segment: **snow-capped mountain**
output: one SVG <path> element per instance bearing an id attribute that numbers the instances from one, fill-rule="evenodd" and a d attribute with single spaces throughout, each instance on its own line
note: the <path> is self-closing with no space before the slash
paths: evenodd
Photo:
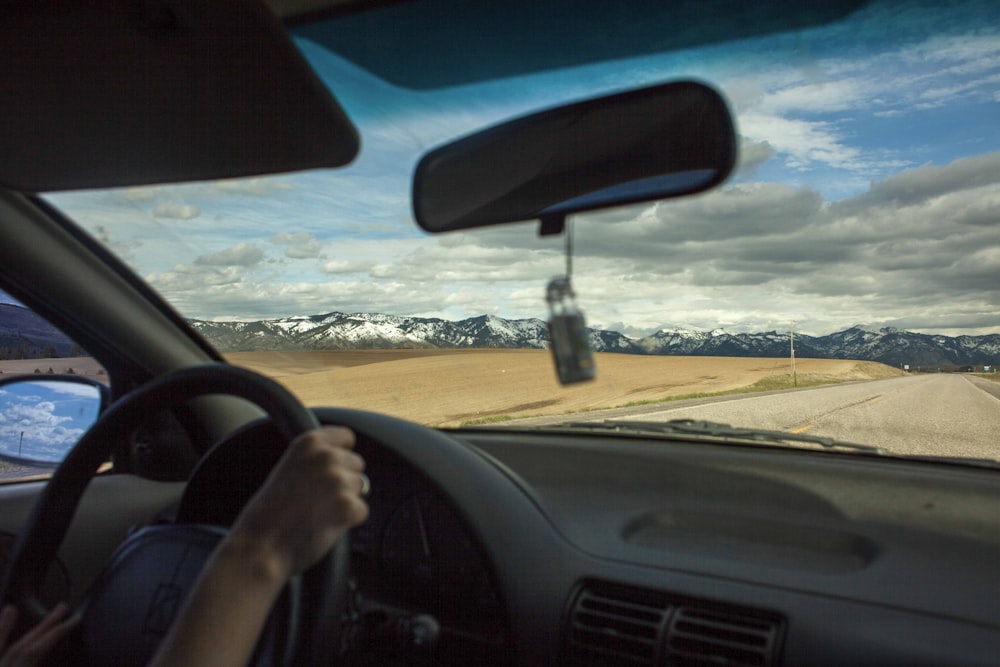
<path id="1" fill-rule="evenodd" d="M 217 348 L 224 351 L 242 351 L 300 349 L 439 348 L 528 348 L 543 349 L 548 347 L 547 324 L 539 319 L 509 320 L 489 314 L 458 321 L 364 313 L 349 314 L 333 312 L 328 314 L 246 322 L 214 322 L 190 320 L 191 325 Z M 641 351 L 632 340 L 617 331 L 589 330 L 594 350 L 635 353 Z"/>
<path id="2" fill-rule="evenodd" d="M 191 325 L 221 351 L 241 351 L 298 349 L 432 348 L 548 348 L 548 335 L 545 322 L 538 319 L 510 320 L 490 315 L 484 315 L 459 321 L 362 313 L 333 313 L 249 322 L 211 322 L 192 320 Z M 821 337 L 796 334 L 795 339 L 796 356 L 803 357 L 872 360 L 898 366 L 961 364 L 992 365 L 1000 362 L 1000 334 L 953 337 L 913 333 L 891 328 L 878 329 L 857 326 Z M 635 340 L 615 331 L 589 329 L 590 339 L 595 351 L 663 355 L 784 357 L 790 353 L 788 332 L 731 333 L 721 329 L 706 331 L 674 328 L 663 330 Z"/>
<path id="3" fill-rule="evenodd" d="M 878 361 L 895 366 L 963 365 L 993 365 L 1000 360 L 1000 335 L 968 336 L 953 337 L 914 333 L 888 327 L 874 331 L 868 328 L 857 326 L 842 331 L 819 337 L 799 334 L 795 335 L 795 352 L 798 357 L 850 359 Z M 637 342 L 649 354 L 780 357 L 789 356 L 789 336 L 787 332 L 742 333 L 729 333 L 719 329 L 711 331 L 682 331 L 667 328 Z"/>
<path id="4" fill-rule="evenodd" d="M 780 357 L 789 356 L 790 347 L 788 334 L 773 331 L 762 333 L 731 333 L 719 328 L 710 331 L 666 329 L 657 332 L 640 340 L 639 345 L 646 353 L 657 354 L 707 356 L 741 356 Z M 829 355 L 820 351 L 810 339 L 797 335 L 795 340 L 796 352 L 800 357 L 825 357 Z"/>
<path id="5" fill-rule="evenodd" d="M 915 333 L 888 327 L 875 332 L 858 327 L 854 327 L 818 339 L 831 357 L 838 358 L 873 359 L 894 365 L 908 364 L 913 365 L 934 365 L 957 364 L 994 365 L 1000 361 L 1000 335 L 966 336 L 953 337 Z"/>
<path id="6" fill-rule="evenodd" d="M 543 348 L 548 346 L 548 333 L 542 320 L 508 320 L 488 314 L 455 322 L 435 318 L 409 317 L 371 313 L 335 313 L 248 322 L 210 322 L 191 320 L 192 326 L 215 346 L 224 351 L 281 350 L 295 349 L 340 350 L 378 348 L 492 347 L 511 348 Z"/>
<path id="7" fill-rule="evenodd" d="M 304 349 L 330 350 L 384 348 L 548 348 L 549 341 L 546 323 L 539 319 L 509 320 L 487 314 L 459 321 L 365 313 L 333 313 L 244 322 L 211 322 L 191 319 L 190 324 L 215 347 L 223 352 Z M 795 335 L 795 350 L 798 357 L 874 360 L 896 366 L 975 365 L 1000 365 L 1000 334 L 950 337 L 859 325 L 824 336 Z M 589 329 L 590 341 L 595 351 L 663 355 L 785 357 L 790 353 L 788 332 L 731 333 L 721 329 L 666 328 L 641 338 L 630 338 L 617 331 Z M 26 308 L 0 303 L 0 358 L 81 355 L 85 353 L 56 329 Z"/>

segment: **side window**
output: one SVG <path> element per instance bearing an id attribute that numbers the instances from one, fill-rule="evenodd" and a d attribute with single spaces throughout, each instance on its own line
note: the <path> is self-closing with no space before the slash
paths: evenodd
<path id="1" fill-rule="evenodd" d="M 96 419 L 107 391 L 108 376 L 104 368 L 76 343 L 29 308 L 0 291 L 0 483 L 15 480 L 48 475 Z"/>

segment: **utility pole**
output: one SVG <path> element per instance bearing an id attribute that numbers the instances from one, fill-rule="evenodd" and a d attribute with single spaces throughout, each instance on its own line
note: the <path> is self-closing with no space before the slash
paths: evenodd
<path id="1" fill-rule="evenodd" d="M 793 387 L 797 387 L 797 379 L 795 365 L 794 333 L 794 321 L 791 321 L 790 332 L 790 356 L 791 374 L 793 382 Z"/>

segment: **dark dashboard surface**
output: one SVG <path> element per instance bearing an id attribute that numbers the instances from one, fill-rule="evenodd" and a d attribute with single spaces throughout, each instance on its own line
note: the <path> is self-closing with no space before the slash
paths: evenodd
<path id="1" fill-rule="evenodd" d="M 395 628 L 422 615 L 434 619 L 440 631 L 435 652 L 425 658 L 437 664 L 483 664 L 502 652 L 508 633 L 498 586 L 490 560 L 464 518 L 426 477 L 387 451 L 360 443 L 372 484 L 369 519 L 351 533 L 352 573 L 358 586 L 357 607 L 369 626 L 360 642 L 368 644 L 369 654 L 373 645 L 382 644 L 378 651 L 386 657 L 405 658 L 409 648 Z"/>
<path id="2" fill-rule="evenodd" d="M 520 476 L 556 529 L 579 548 L 596 556 L 649 566 L 712 574 L 768 585 L 953 616 L 989 625 L 1000 623 L 1000 577 L 982 578 L 1000 559 L 1000 472 L 953 466 L 904 463 L 862 456 L 699 444 L 662 443 L 621 439 L 481 436 L 469 440 Z M 971 604 L 978 599 L 990 604 Z"/>
<path id="3" fill-rule="evenodd" d="M 447 432 L 488 464 L 482 468 L 505 480 L 511 498 L 523 503 L 517 525 L 480 525 L 450 493 L 453 477 L 372 452 L 365 452 L 378 494 L 372 497 L 373 519 L 354 539 L 361 564 L 358 583 L 378 599 L 438 615 L 443 623 L 495 649 L 498 661 L 505 641 L 530 644 L 515 651 L 521 664 L 545 664 L 550 656 L 563 664 L 680 664 L 699 655 L 720 664 L 996 664 L 1000 651 L 1000 475 L 997 471 L 827 453 L 601 437 L 480 430 Z M 540 629 L 523 638 L 503 621 L 526 618 Z"/>
<path id="4" fill-rule="evenodd" d="M 816 451 L 632 438 L 620 435 L 562 434 L 498 429 L 437 431 L 372 413 L 319 410 L 323 423 L 345 423 L 355 429 L 372 484 L 370 520 L 351 533 L 356 645 L 362 664 L 687 665 L 998 664 L 1000 641 L 1000 470 Z M 226 443 L 229 450 L 254 450 L 254 477 L 263 478 L 281 447 L 260 458 L 261 444 L 279 442 L 274 433 L 251 428 Z M 199 486 L 212 510 L 234 515 L 246 498 L 218 496 L 218 481 L 208 474 Z M 223 455 L 217 472 L 228 476 L 233 467 Z"/>

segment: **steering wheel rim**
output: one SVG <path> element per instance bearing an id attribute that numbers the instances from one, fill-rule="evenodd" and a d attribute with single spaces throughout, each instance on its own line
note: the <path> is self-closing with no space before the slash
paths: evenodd
<path id="1" fill-rule="evenodd" d="M 304 407 L 290 392 L 274 381 L 251 371 L 221 363 L 213 363 L 179 369 L 162 375 L 124 396 L 109 407 L 70 452 L 53 474 L 35 505 L 15 548 L 4 579 L 2 597 L 4 604 L 12 603 L 22 609 L 26 623 L 33 623 L 48 612 L 38 594 L 39 587 L 49 566 L 55 559 L 83 493 L 100 466 L 110 456 L 113 446 L 145 418 L 144 406 L 173 407 L 194 398 L 211 394 L 222 394 L 243 398 L 262 408 L 272 420 L 286 444 L 303 432 L 320 426 L 315 415 Z M 338 576 L 347 576 L 341 567 Z"/>
<path id="2" fill-rule="evenodd" d="M 262 419 L 246 424 L 216 443 L 204 454 L 191 474 L 175 515 L 175 524 L 228 527 L 232 525 L 241 510 L 265 480 L 284 452 L 285 447 L 280 434 L 272 422 Z M 348 532 L 339 540 L 330 554 L 301 575 L 298 589 L 301 650 L 295 656 L 296 664 L 329 664 L 336 661 L 345 647 L 340 641 L 346 637 L 345 615 L 349 606 L 350 552 Z"/>

